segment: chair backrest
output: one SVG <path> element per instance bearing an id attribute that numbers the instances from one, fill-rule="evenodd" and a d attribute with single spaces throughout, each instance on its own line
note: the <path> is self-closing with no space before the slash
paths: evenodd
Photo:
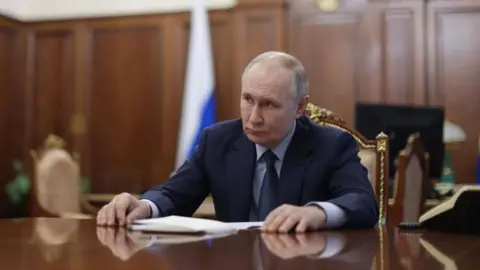
<path id="1" fill-rule="evenodd" d="M 65 142 L 60 138 L 54 135 L 49 135 L 45 141 L 43 147 L 38 151 L 31 150 L 31 153 L 33 158 L 31 206 L 31 214 L 34 216 L 61 216 L 66 213 L 81 213 L 81 194 L 80 171 L 79 165 L 69 153 L 65 149 Z"/>
<path id="2" fill-rule="evenodd" d="M 319 107 L 313 104 L 309 103 L 304 114 L 318 124 L 338 128 L 351 134 L 359 146 L 359 152 L 358 154 L 362 164 L 367 169 L 369 179 L 372 185 L 379 204 L 379 216 L 378 225 L 385 225 L 388 206 L 388 148 L 388 137 L 385 133 L 380 133 L 375 140 L 368 140 L 361 134 L 357 131 L 347 126 L 346 122 L 339 116 L 327 109 Z"/>
<path id="3" fill-rule="evenodd" d="M 397 165 L 397 169 L 395 173 L 395 185 L 393 194 L 393 204 L 391 205 L 388 223 L 395 226 L 402 221 L 411 222 L 417 222 L 424 209 L 427 198 L 427 191 L 429 183 L 429 155 L 425 151 L 419 133 L 409 135 L 406 147 L 400 151 L 396 161 Z"/>

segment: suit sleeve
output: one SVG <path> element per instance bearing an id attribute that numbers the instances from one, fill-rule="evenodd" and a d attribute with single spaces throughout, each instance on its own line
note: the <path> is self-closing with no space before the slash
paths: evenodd
<path id="1" fill-rule="evenodd" d="M 352 228 L 370 228 L 375 226 L 378 220 L 378 205 L 374 194 L 372 185 L 368 178 L 368 172 L 361 163 L 358 154 L 359 149 L 357 143 L 351 135 L 347 133 L 342 133 L 338 138 L 339 145 L 337 154 L 333 156 L 331 171 L 332 169 L 331 179 L 329 183 L 329 188 L 332 198 L 329 202 L 338 206 L 346 212 L 347 220 L 343 227 Z"/>
<path id="2" fill-rule="evenodd" d="M 198 145 L 194 153 L 170 178 L 166 183 L 152 188 L 143 194 L 140 199 L 148 200 L 157 206 L 159 216 L 179 215 L 182 216 L 192 216 L 196 210 L 201 204 L 209 193 L 209 187 L 205 172 L 203 163 L 207 137 L 207 130 L 205 129 L 201 134 Z"/>

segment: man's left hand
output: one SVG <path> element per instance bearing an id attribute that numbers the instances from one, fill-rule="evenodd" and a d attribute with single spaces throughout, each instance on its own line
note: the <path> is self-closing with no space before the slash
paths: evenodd
<path id="1" fill-rule="evenodd" d="M 289 232 L 295 229 L 295 232 L 300 233 L 306 232 L 308 230 L 316 230 L 324 226 L 326 219 L 326 214 L 322 208 L 315 206 L 296 206 L 285 204 L 273 210 L 267 217 L 262 228 L 262 231 L 269 232 L 283 232 L 281 233 Z"/>

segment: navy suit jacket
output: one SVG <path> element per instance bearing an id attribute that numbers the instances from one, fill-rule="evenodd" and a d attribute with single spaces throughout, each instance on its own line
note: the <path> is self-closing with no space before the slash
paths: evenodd
<path id="1" fill-rule="evenodd" d="M 346 212 L 347 220 L 343 227 L 352 228 L 364 228 L 373 227 L 378 220 L 378 207 L 367 172 L 360 162 L 357 143 L 350 134 L 339 129 L 318 125 L 306 117 L 301 117 L 297 119 L 295 132 L 287 149 L 280 174 L 278 196 L 280 205 L 285 204 L 301 206 L 314 201 L 328 201 L 338 206 Z M 190 216 L 194 213 L 208 195 L 211 194 L 214 203 L 216 218 L 221 221 L 230 222 L 240 222 L 249 221 L 249 215 L 253 198 L 253 181 L 256 164 L 256 155 L 255 144 L 249 140 L 243 131 L 241 120 L 237 119 L 218 123 L 207 128 L 202 132 L 197 149 L 192 157 L 184 163 L 166 183 L 148 190 L 141 198 L 151 200 L 158 208 L 161 216 L 175 215 Z"/>

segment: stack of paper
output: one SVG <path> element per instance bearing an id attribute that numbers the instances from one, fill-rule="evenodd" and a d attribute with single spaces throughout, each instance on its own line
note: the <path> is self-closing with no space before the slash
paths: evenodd
<path id="1" fill-rule="evenodd" d="M 227 234 L 234 233 L 240 230 L 255 229 L 262 226 L 263 222 L 250 222 L 230 223 L 226 223 L 214 220 L 195 218 L 176 216 L 168 216 L 159 218 L 136 220 L 130 227 L 131 230 L 138 231 L 158 233 L 187 234 Z"/>

